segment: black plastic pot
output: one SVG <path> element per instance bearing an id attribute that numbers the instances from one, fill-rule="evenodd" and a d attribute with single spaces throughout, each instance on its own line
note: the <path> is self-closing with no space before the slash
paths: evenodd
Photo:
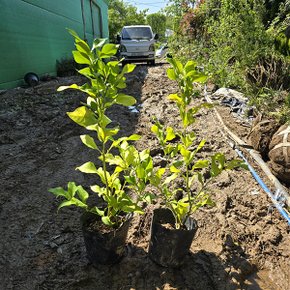
<path id="1" fill-rule="evenodd" d="M 178 267 L 182 265 L 184 261 L 185 256 L 189 253 L 189 249 L 191 245 L 192 241 L 197 230 L 197 225 L 194 219 L 190 218 L 185 222 L 186 229 L 174 229 L 175 220 L 173 215 L 171 211 L 168 209 L 159 208 L 161 209 L 155 209 L 153 213 L 153 217 L 151 227 L 151 235 L 149 247 L 149 256 L 151 260 L 162 266 L 167 267 Z M 168 227 L 168 224 L 172 225 L 173 227 Z"/>
<path id="2" fill-rule="evenodd" d="M 39 82 L 39 78 L 38 75 L 32 72 L 30 72 L 26 74 L 25 73 L 24 80 L 28 85 L 34 87 L 32 86 L 36 86 Z"/>
<path id="3" fill-rule="evenodd" d="M 102 264 L 114 264 L 120 261 L 126 252 L 125 244 L 128 231 L 132 215 L 128 216 L 125 222 L 117 229 L 113 229 L 109 231 L 104 232 L 93 227 L 92 226 L 95 222 L 100 221 L 100 217 L 94 214 L 90 213 L 84 213 L 81 218 L 82 229 L 88 260 L 95 266 Z"/>

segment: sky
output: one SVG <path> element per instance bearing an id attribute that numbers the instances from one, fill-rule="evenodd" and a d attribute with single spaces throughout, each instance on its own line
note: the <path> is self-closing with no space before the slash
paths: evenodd
<path id="1" fill-rule="evenodd" d="M 129 0 L 124 0 L 124 2 L 131 4 L 137 7 L 140 12 L 140 10 L 149 9 L 148 14 L 154 13 L 159 11 L 160 9 L 165 7 L 168 2 L 168 0 Z"/>

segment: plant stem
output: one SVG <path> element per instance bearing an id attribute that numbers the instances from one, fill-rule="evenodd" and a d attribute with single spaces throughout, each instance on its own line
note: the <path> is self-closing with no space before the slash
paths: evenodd
<path id="1" fill-rule="evenodd" d="M 105 145 L 106 145 L 104 141 L 102 144 L 102 165 L 104 173 L 104 176 L 106 188 L 106 194 L 108 198 L 109 195 L 109 186 L 107 176 L 106 163 L 105 159 L 106 151 Z M 108 208 L 108 215 L 109 217 L 109 213 L 110 211 L 108 206 Z"/>

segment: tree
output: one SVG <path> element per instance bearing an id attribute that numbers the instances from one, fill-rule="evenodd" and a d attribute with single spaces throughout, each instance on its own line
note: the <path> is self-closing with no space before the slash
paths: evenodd
<path id="1" fill-rule="evenodd" d="M 164 38 L 165 34 L 166 26 L 166 17 L 163 13 L 157 12 L 158 13 L 149 14 L 146 19 L 148 24 L 149 25 L 151 26 L 154 33 L 158 33 L 161 38 Z"/>
<path id="2" fill-rule="evenodd" d="M 225 86 L 240 87 L 245 86 L 245 75 L 246 69 L 254 64 L 257 60 L 265 55 L 271 45 L 270 40 L 266 32 L 262 22 L 263 12 L 263 0 L 221 0 L 216 14 L 208 13 L 212 16 L 207 20 L 206 24 L 209 37 L 208 50 L 208 61 L 206 66 L 212 73 L 221 86 Z M 209 2 L 216 2 L 215 0 Z"/>
<path id="3" fill-rule="evenodd" d="M 123 26 L 128 25 L 139 25 L 146 24 L 146 16 L 148 9 L 143 10 L 139 12 L 137 11 L 137 7 L 134 6 L 126 3 L 122 0 L 109 0 L 109 12 L 108 10 L 109 18 L 109 30 L 110 40 L 111 42 L 115 42 L 116 38 L 116 36 L 121 30 Z"/>

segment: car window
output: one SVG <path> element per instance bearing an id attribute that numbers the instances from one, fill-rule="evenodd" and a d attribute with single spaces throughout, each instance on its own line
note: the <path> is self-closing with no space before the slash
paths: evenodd
<path id="1" fill-rule="evenodd" d="M 122 31 L 122 39 L 127 40 L 131 40 L 135 39 L 136 40 L 140 40 L 144 39 L 145 40 L 149 40 L 153 38 L 153 35 L 151 29 L 148 27 L 132 27 L 128 28 L 124 28 Z"/>

